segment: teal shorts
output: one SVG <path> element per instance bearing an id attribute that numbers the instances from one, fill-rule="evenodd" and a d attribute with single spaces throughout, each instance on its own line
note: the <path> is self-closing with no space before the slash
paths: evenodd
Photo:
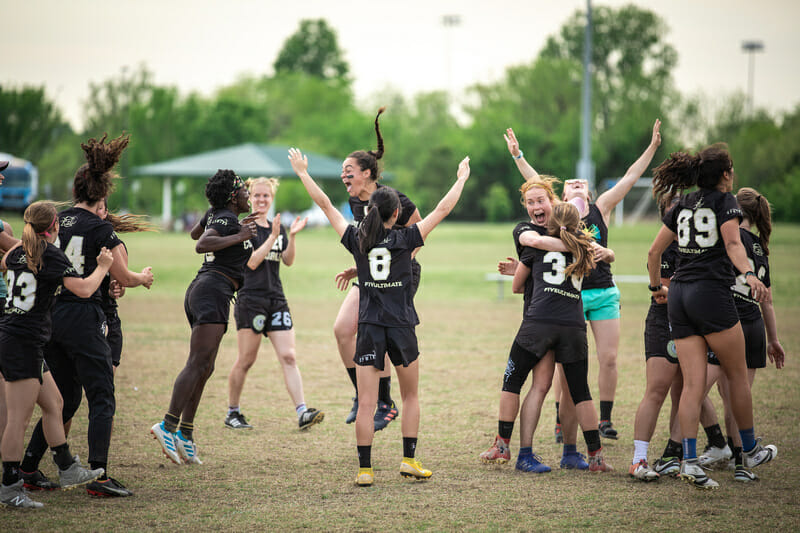
<path id="1" fill-rule="evenodd" d="M 620 319 L 620 290 L 615 286 L 606 288 L 588 289 L 581 292 L 585 320 L 590 321 L 595 321 L 615 319 Z"/>

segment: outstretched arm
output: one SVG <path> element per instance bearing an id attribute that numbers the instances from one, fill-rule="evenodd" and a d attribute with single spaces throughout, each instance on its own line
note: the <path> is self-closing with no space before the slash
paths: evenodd
<path id="1" fill-rule="evenodd" d="M 651 142 L 647 148 L 641 155 L 628 169 L 625 174 L 617 183 L 614 187 L 600 195 L 595 203 L 600 210 L 605 221 L 607 222 L 610 213 L 632 188 L 635 183 L 645 171 L 651 162 L 661 142 L 660 128 L 661 122 L 657 118 L 653 127 Z"/>
<path id="2" fill-rule="evenodd" d="M 421 221 L 416 224 L 424 241 L 427 236 L 452 210 L 456 204 L 463 190 L 464 185 L 470 174 L 469 157 L 465 157 L 460 163 L 458 169 L 456 182 L 440 201 L 434 210 Z"/>
<path id="3" fill-rule="evenodd" d="M 288 157 L 293 169 L 302 182 L 312 199 L 322 210 L 339 236 L 341 237 L 347 228 L 348 224 L 344 217 L 333 205 L 329 198 L 314 181 L 308 172 L 308 163 L 307 156 L 304 156 L 300 150 L 295 148 L 290 148 Z"/>
<path id="4" fill-rule="evenodd" d="M 111 272 L 111 276 L 118 281 L 118 283 L 124 287 L 135 287 L 143 285 L 149 290 L 154 280 L 151 267 L 146 267 L 139 273 L 128 270 L 128 256 L 124 245 L 121 242 L 110 251 L 113 257 L 113 261 L 106 270 Z"/>
<path id="5" fill-rule="evenodd" d="M 536 171 L 525 159 L 523 153 L 519 148 L 519 144 L 516 138 L 512 128 L 508 128 L 504 136 L 509 151 L 512 156 L 519 171 L 525 180 L 535 179 L 539 179 L 540 177 Z"/>

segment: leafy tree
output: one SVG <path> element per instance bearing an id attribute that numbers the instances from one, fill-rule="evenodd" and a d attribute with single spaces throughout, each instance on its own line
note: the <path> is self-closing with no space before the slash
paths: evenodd
<path id="1" fill-rule="evenodd" d="M 59 138 L 70 133 L 70 128 L 63 119 L 60 110 L 46 96 L 44 87 L 24 87 L 17 89 L 0 86 L 0 146 L 3 151 L 22 158 L 31 160 L 36 166 L 43 155 L 56 144 Z"/>
<path id="2" fill-rule="evenodd" d="M 346 78 L 349 68 L 339 47 L 335 31 L 329 27 L 324 19 L 306 19 L 301 21 L 299 29 L 286 40 L 273 66 L 276 74 L 291 72 L 300 72 L 324 79 L 338 78 L 342 79 Z"/>

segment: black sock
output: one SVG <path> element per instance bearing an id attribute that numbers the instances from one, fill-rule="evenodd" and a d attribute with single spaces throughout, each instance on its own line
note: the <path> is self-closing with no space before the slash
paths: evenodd
<path id="1" fill-rule="evenodd" d="M 661 457 L 676 457 L 679 459 L 683 459 L 683 454 L 682 443 L 677 442 L 670 439 L 667 444 Z"/>
<path id="2" fill-rule="evenodd" d="M 604 401 L 600 400 L 600 421 L 611 421 L 611 414 L 613 406 L 614 401 Z"/>
<path id="3" fill-rule="evenodd" d="M 181 421 L 179 425 L 179 429 L 183 437 L 188 440 L 193 440 L 193 423 Z"/>
<path id="4" fill-rule="evenodd" d="M 346 369 L 349 377 L 356 391 L 356 397 L 357 395 L 357 385 L 356 368 L 354 367 L 352 368 L 348 368 Z"/>
<path id="5" fill-rule="evenodd" d="M 166 413 L 164 416 L 164 428 L 167 432 L 174 433 L 177 431 L 177 427 L 180 421 L 180 417 L 170 414 L 172 413 Z"/>
<path id="6" fill-rule="evenodd" d="M 20 478 L 20 462 L 16 461 L 3 461 L 2 464 L 3 467 L 2 482 L 3 485 L 9 486 L 17 482 Z"/>
<path id="7" fill-rule="evenodd" d="M 735 466 L 743 466 L 743 456 L 742 458 L 743 451 L 742 447 L 738 447 L 734 446 L 732 449 L 733 457 Z"/>
<path id="8" fill-rule="evenodd" d="M 40 461 L 43 455 L 46 451 L 48 447 L 43 431 L 41 418 L 37 423 L 33 430 L 20 467 L 23 472 L 36 472 L 39 468 Z"/>
<path id="9" fill-rule="evenodd" d="M 733 440 L 731 436 L 727 436 L 726 441 L 727 439 L 727 443 L 730 449 L 732 450 L 734 449 L 734 445 Z"/>
<path id="10" fill-rule="evenodd" d="M 371 446 L 357 446 L 357 450 L 358 454 L 360 468 L 371 468 Z"/>
<path id="11" fill-rule="evenodd" d="M 391 393 L 390 394 L 391 386 L 391 377 L 385 377 L 379 379 L 379 383 L 378 400 L 391 406 L 392 402 Z"/>
<path id="12" fill-rule="evenodd" d="M 104 468 L 104 474 L 97 479 L 104 480 L 108 478 L 108 469 L 107 462 L 90 461 L 90 468 L 93 469 Z"/>
<path id="13" fill-rule="evenodd" d="M 560 424 L 560 415 L 559 410 L 560 404 L 557 400 L 555 403 L 556 417 L 556 424 Z"/>
<path id="14" fill-rule="evenodd" d="M 587 448 L 590 453 L 596 452 L 596 451 L 601 449 L 601 444 L 599 430 L 597 429 L 593 429 L 595 430 L 583 431 L 584 438 L 587 445 Z"/>
<path id="15" fill-rule="evenodd" d="M 498 433 L 500 437 L 506 440 L 510 439 L 513 433 L 514 421 L 508 422 L 500 420 L 498 424 Z"/>
<path id="16" fill-rule="evenodd" d="M 720 426 L 718 423 L 704 428 L 704 430 L 707 436 L 709 445 L 719 448 L 723 448 L 727 445 Z"/>
<path id="17" fill-rule="evenodd" d="M 417 441 L 417 438 L 403 437 L 403 456 L 407 458 L 415 458 L 415 453 Z"/>
<path id="18" fill-rule="evenodd" d="M 69 449 L 68 442 L 56 447 L 51 447 L 54 461 L 60 470 L 66 470 L 73 464 L 74 460 Z"/>

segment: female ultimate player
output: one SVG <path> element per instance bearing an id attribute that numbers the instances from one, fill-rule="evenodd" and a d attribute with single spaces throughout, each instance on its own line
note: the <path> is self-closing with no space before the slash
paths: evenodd
<path id="1" fill-rule="evenodd" d="M 750 267 L 740 236 L 739 225 L 742 214 L 731 192 L 734 178 L 733 164 L 725 145 L 717 144 L 704 149 L 693 155 L 681 152 L 674 153 L 655 169 L 653 183 L 654 195 L 671 194 L 697 185 L 698 190 L 685 195 L 663 218 L 664 223 L 650 248 L 647 261 L 651 291 L 658 302 L 668 296 L 668 316 L 684 381 L 678 413 L 683 441 L 684 460 L 681 466 L 680 476 L 702 490 L 717 488 L 718 484 L 706 475 L 697 462 L 696 441 L 701 403 L 706 394 L 707 353 L 710 348 L 719 359 L 731 389 L 731 406 L 742 440 L 745 468 L 767 463 L 778 454 L 775 445 L 763 446 L 755 439 L 751 396 L 745 360 L 745 341 L 730 286 L 735 284 L 735 269 L 744 275 L 754 301 L 763 302 L 769 293 Z M 671 242 L 677 238 L 680 262 L 668 289 L 660 283 L 660 258 Z"/>
<path id="2" fill-rule="evenodd" d="M 620 333 L 620 293 L 614 282 L 609 264 L 614 261 L 614 253 L 608 249 L 608 223 L 611 212 L 628 193 L 647 168 L 661 142 L 659 119 L 654 122 L 650 144 L 638 159 L 631 165 L 615 186 L 602 194 L 592 204 L 587 181 L 579 179 L 569 179 L 564 182 L 563 198 L 566 202 L 580 197 L 584 202 L 581 217 L 585 225 L 594 235 L 595 241 L 601 245 L 595 249 L 596 268 L 584 279 L 582 296 L 585 319 L 590 323 L 595 341 L 599 363 L 598 381 L 600 406 L 600 430 L 602 438 L 617 439 L 617 432 L 610 419 L 617 385 L 617 370 L 616 363 Z M 524 178 L 529 179 L 536 176 L 536 171 L 527 163 L 512 131 L 509 129 L 506 137 L 508 148 Z M 557 379 L 555 393 L 557 401 L 561 397 Z"/>
<path id="3" fill-rule="evenodd" d="M 62 285 L 78 297 L 89 298 L 95 293 L 113 261 L 112 253 L 104 246 L 96 258 L 97 266 L 87 277 L 81 277 L 61 250 L 53 244 L 58 235 L 58 217 L 54 204 L 47 202 L 34 202 L 24 212 L 25 225 L 21 243 L 6 254 L 0 264 L 0 268 L 8 270 L 9 288 L 8 302 L 0 324 L 0 365 L 6 384 L 8 422 L 0 446 L 3 463 L 3 475 L 0 487 L 0 504 L 21 508 L 42 508 L 43 504 L 31 500 L 24 489 L 20 469 L 23 452 L 24 433 L 36 403 L 40 406 L 46 438 L 58 466 L 61 488 L 65 490 L 91 482 L 104 473 L 103 468 L 87 470 L 72 455 L 66 440 L 62 417 L 63 399 L 44 361 L 43 348 L 51 333 L 51 310 L 57 291 Z"/>
<path id="4" fill-rule="evenodd" d="M 324 412 L 306 406 L 304 397 L 302 380 L 295 356 L 295 337 L 292 318 L 279 275 L 281 261 L 289 267 L 293 264 L 295 257 L 295 235 L 306 226 L 307 219 L 296 218 L 287 233 L 280 223 L 280 215 L 276 215 L 272 221 L 267 220 L 267 215 L 273 202 L 278 185 L 278 179 L 262 177 L 246 181 L 253 213 L 258 215 L 255 219 L 257 234 L 252 238 L 253 252 L 246 264 L 243 283 L 238 292 L 234 313 L 236 322 L 239 353 L 228 377 L 229 393 L 228 413 L 224 423 L 230 429 L 252 429 L 239 409 L 240 399 L 247 372 L 255 362 L 262 335 L 267 336 L 271 341 L 282 368 L 285 385 L 296 410 L 299 428 L 305 430 L 324 419 Z"/>
<path id="5" fill-rule="evenodd" d="M 382 187 L 378 182 L 381 177 L 378 166 L 378 161 L 384 155 L 384 143 L 380 132 L 378 120 L 385 108 L 381 107 L 375 119 L 375 128 L 377 139 L 377 151 L 354 151 L 344 160 L 342 168 L 342 180 L 350 197 L 349 202 L 356 228 L 365 217 L 369 200 L 373 192 Z M 346 423 L 354 422 L 359 408 L 356 369 L 353 359 L 356 346 L 356 336 L 358 325 L 359 286 L 354 283 L 343 301 L 334 324 L 334 331 L 340 356 L 356 391 L 351 411 L 346 419 Z M 398 416 L 399 412 L 391 397 L 391 371 L 387 364 L 386 369 L 381 372 L 377 407 L 374 417 L 375 431 L 382 430 Z M 409 227 L 422 219 L 413 201 L 397 190 L 402 209 L 396 224 L 401 227 Z M 337 285 L 344 290 L 349 280 L 356 276 L 356 269 L 352 267 L 336 275 Z M 413 293 L 416 293 L 420 280 L 420 265 L 412 256 Z"/>
<path id="6" fill-rule="evenodd" d="M 767 355 L 779 370 L 784 366 L 785 352 L 778 338 L 775 312 L 773 306 L 768 257 L 769 253 L 769 240 L 772 228 L 769 201 L 752 188 L 741 188 L 735 196 L 744 216 L 739 229 L 742 243 L 745 248 L 751 269 L 767 288 L 767 296 L 760 304 L 752 298 L 745 277 L 740 274 L 731 288 L 745 339 L 745 350 L 748 380 L 751 390 L 757 369 L 766 367 Z M 757 476 L 745 467 L 742 455 L 742 445 L 731 409 L 730 387 L 724 373 L 720 372 L 719 360 L 715 357 L 709 359 L 708 375 L 706 385 L 709 390 L 716 381 L 725 409 L 725 421 L 729 444 L 735 464 L 734 480 L 746 482 L 757 480 Z M 710 445 L 698 459 L 701 466 L 709 467 L 729 458 L 718 446 Z M 701 414 L 704 427 L 718 426 L 717 417 L 713 405 L 706 395 Z M 759 235 L 751 232 L 756 227 Z"/>
<path id="7" fill-rule="evenodd" d="M 249 193 L 241 179 L 231 170 L 219 170 L 207 181 L 205 193 L 211 207 L 205 220 L 200 221 L 192 231 L 192 236 L 199 234 L 196 246 L 197 253 L 204 254 L 204 263 L 187 289 L 184 302 L 185 313 L 192 329 L 188 359 L 175 381 L 168 410 L 162 421 L 151 427 L 151 434 L 159 443 L 165 455 L 175 464 L 203 464 L 198 455 L 193 433 L 193 422 L 206 383 L 213 372 L 219 345 L 227 329 L 231 300 L 243 281 L 245 265 L 252 252 L 251 238 L 256 235 L 255 215 L 249 215 L 239 222 L 238 215 L 249 211 Z"/>
<path id="8" fill-rule="evenodd" d="M 356 420 L 356 437 L 359 459 L 359 472 L 356 479 L 356 485 L 367 486 L 373 484 L 374 476 L 371 461 L 371 446 L 374 435 L 374 418 L 371 406 L 377 401 L 380 373 L 385 363 L 384 353 L 388 355 L 397 372 L 405 415 L 401 422 L 403 438 L 403 458 L 400 468 L 401 476 L 427 479 L 433 474 L 415 458 L 420 414 L 418 391 L 418 346 L 415 331 L 417 316 L 413 302 L 412 253 L 422 246 L 426 237 L 450 212 L 458 201 L 470 171 L 468 157 L 459 164 L 456 182 L 427 218 L 407 228 L 394 229 L 402 208 L 398 195 L 393 189 L 382 187 L 371 195 L 367 214 L 358 229 L 348 224 L 308 173 L 308 160 L 299 150 L 293 148 L 288 152 L 292 166 L 316 204 L 323 210 L 345 246 L 354 256 L 361 286 L 359 298 L 358 332 L 355 355 L 358 390 L 361 399 Z"/>

